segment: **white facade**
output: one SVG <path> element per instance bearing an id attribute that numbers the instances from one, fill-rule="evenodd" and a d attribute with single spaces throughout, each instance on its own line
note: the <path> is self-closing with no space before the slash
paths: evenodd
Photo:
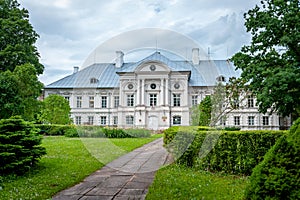
<path id="1" fill-rule="evenodd" d="M 137 63 L 123 64 L 123 52 L 117 52 L 118 58 L 116 64 L 96 64 L 82 70 L 76 71 L 71 75 L 64 78 L 45 87 L 45 97 L 51 94 L 58 94 L 63 96 L 70 101 L 71 115 L 75 124 L 107 126 L 115 126 L 125 128 L 143 128 L 155 130 L 165 129 L 171 126 L 186 126 L 190 125 L 190 108 L 194 105 L 199 104 L 207 95 L 211 95 L 214 86 L 211 82 L 216 82 L 217 77 L 222 76 L 229 78 L 234 67 L 228 64 L 228 61 L 223 61 L 224 65 L 230 69 L 226 74 L 222 73 L 214 74 L 213 70 L 207 69 L 214 65 L 221 73 L 224 67 L 218 64 L 210 65 L 205 62 L 201 63 L 195 54 L 192 62 L 178 62 L 169 60 L 157 52 Z M 255 104 L 255 99 L 251 100 L 245 99 L 240 109 L 234 110 L 227 114 L 220 126 L 236 126 L 245 129 L 272 129 L 276 130 L 283 126 L 289 126 L 289 118 L 284 123 L 277 114 L 265 115 L 259 113 Z M 208 80 L 206 85 L 199 81 L 199 79 Z"/>

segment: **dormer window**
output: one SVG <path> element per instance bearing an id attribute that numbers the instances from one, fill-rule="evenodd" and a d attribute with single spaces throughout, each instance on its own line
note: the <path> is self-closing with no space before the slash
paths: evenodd
<path id="1" fill-rule="evenodd" d="M 98 83 L 98 79 L 94 78 L 91 78 L 90 81 L 91 84 L 95 84 Z"/>
<path id="2" fill-rule="evenodd" d="M 225 77 L 221 75 L 222 76 L 219 76 L 216 78 L 218 82 L 225 82 Z"/>

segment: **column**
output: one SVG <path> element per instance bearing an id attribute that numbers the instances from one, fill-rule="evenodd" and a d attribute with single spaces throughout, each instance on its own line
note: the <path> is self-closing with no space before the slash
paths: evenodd
<path id="1" fill-rule="evenodd" d="M 166 79 L 165 92 L 165 105 L 169 105 L 169 81 L 170 80 Z"/>
<path id="2" fill-rule="evenodd" d="M 160 89 L 161 87 L 160 92 L 160 105 L 164 105 L 164 79 L 161 79 L 161 85 Z"/>
<path id="3" fill-rule="evenodd" d="M 141 103 L 140 99 L 141 91 L 140 81 L 138 78 L 137 83 L 138 83 L 137 86 L 137 105 L 140 105 Z"/>
<path id="4" fill-rule="evenodd" d="M 145 81 L 146 80 L 142 79 L 142 83 L 141 88 L 142 86 L 141 95 L 142 99 L 141 100 L 141 104 L 144 105 L 145 105 Z"/>

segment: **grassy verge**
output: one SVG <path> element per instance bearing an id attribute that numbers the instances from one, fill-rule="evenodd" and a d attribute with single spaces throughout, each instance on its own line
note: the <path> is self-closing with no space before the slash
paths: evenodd
<path id="1" fill-rule="evenodd" d="M 69 187 L 81 181 L 85 177 L 100 168 L 105 164 L 128 152 L 149 142 L 154 140 L 160 136 L 155 135 L 154 137 L 148 138 L 108 139 L 100 138 L 77 138 L 55 137 L 44 137 L 42 145 L 47 149 L 47 155 L 43 157 L 38 165 L 29 172 L 22 176 L 10 176 L 0 177 L 0 200 L 11 199 L 48 199 L 59 191 Z M 114 149 L 119 149 L 119 151 L 111 151 Z"/>
<path id="2" fill-rule="evenodd" d="M 228 175 L 214 174 L 208 172 L 202 171 L 196 171 L 195 169 L 183 167 L 174 164 L 167 167 L 160 169 L 157 173 L 155 179 L 153 183 L 149 189 L 149 192 L 146 198 L 147 200 L 162 199 L 226 199 L 243 199 L 244 190 L 248 181 L 247 178 Z"/>

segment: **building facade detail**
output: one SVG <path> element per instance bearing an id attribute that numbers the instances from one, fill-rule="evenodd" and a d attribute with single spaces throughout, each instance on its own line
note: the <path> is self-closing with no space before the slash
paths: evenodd
<path id="1" fill-rule="evenodd" d="M 96 63 L 81 70 L 76 67 L 74 73 L 49 85 L 44 88 L 45 97 L 51 94 L 58 94 L 63 96 L 70 102 L 71 112 L 71 116 L 75 124 L 82 125 L 114 126 L 124 128 L 144 128 L 156 130 L 165 129 L 171 126 L 190 126 L 191 118 L 190 108 L 199 104 L 207 95 L 211 95 L 214 87 L 218 81 L 226 82 L 231 77 L 238 77 L 240 74 L 231 63 L 225 60 L 221 61 L 214 61 L 210 60 L 202 61 L 197 57 L 198 50 L 193 48 L 193 56 L 192 61 L 173 61 L 160 53 L 156 52 L 145 58 L 135 63 L 125 63 L 123 59 L 124 53 L 117 51 L 117 56 L 116 63 Z M 245 100 L 247 105 L 243 108 L 231 111 L 223 120 L 220 124 L 222 126 L 236 126 L 245 129 L 278 129 L 282 126 L 289 126 L 289 119 L 281 119 L 276 113 L 268 115 L 259 113 L 253 96 L 250 96 Z"/>

